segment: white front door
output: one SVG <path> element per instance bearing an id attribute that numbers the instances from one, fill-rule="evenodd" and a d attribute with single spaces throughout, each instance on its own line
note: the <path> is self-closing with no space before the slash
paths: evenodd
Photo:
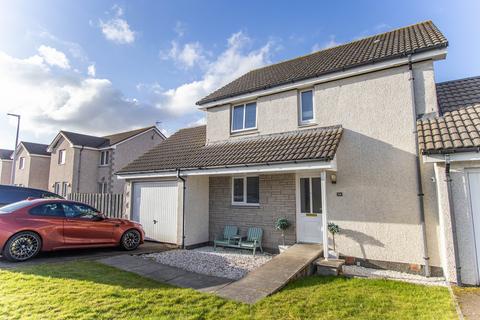
<path id="1" fill-rule="evenodd" d="M 311 175 L 298 174 L 296 180 L 296 187 L 297 226 L 297 242 L 312 243 L 322 243 L 323 238 L 322 223 L 322 178 L 320 174 L 309 174 Z"/>
<path id="2" fill-rule="evenodd" d="M 132 213 L 132 220 L 139 222 L 143 227 L 146 234 L 146 238 L 157 241 L 176 244 L 178 239 L 177 235 L 178 225 L 177 227 L 178 207 L 178 185 L 176 181 L 164 181 L 160 182 L 139 182 L 133 184 Z"/>
<path id="3" fill-rule="evenodd" d="M 471 170 L 467 172 L 469 188 L 470 199 L 472 214 L 472 226 L 474 230 L 475 243 L 476 253 L 477 275 L 477 279 L 476 284 L 480 284 L 480 170 Z"/>

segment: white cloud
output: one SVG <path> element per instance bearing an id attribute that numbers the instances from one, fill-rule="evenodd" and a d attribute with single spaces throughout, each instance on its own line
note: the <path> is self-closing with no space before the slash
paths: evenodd
<path id="1" fill-rule="evenodd" d="M 328 41 L 323 43 L 324 44 L 315 44 L 312 48 L 312 52 L 313 52 L 326 49 L 340 45 L 341 43 L 336 41 L 335 36 L 333 35 L 331 35 Z"/>
<path id="2" fill-rule="evenodd" d="M 217 58 L 212 61 L 207 61 L 204 73 L 199 80 L 183 84 L 177 87 L 166 90 L 160 95 L 157 96 L 156 105 L 162 110 L 167 112 L 171 115 L 177 117 L 195 112 L 197 110 L 195 102 L 210 93 L 238 77 L 253 69 L 264 65 L 268 63 L 272 45 L 270 41 L 259 49 L 247 51 L 247 47 L 251 44 L 251 40 L 248 36 L 241 32 L 237 32 L 230 37 L 227 42 L 227 48 Z"/>
<path id="3" fill-rule="evenodd" d="M 170 50 L 167 52 L 160 52 L 160 57 L 165 60 L 172 60 L 180 66 L 186 69 L 191 68 L 196 65 L 205 63 L 206 59 L 203 53 L 203 49 L 199 42 L 185 43 L 182 48 L 176 41 L 172 41 Z"/>
<path id="4" fill-rule="evenodd" d="M 183 37 L 186 31 L 186 27 L 185 23 L 181 22 L 182 21 L 177 21 L 175 26 L 174 29 L 175 33 L 179 36 L 177 37 Z"/>
<path id="5" fill-rule="evenodd" d="M 140 103 L 133 99 L 127 99 L 119 90 L 115 89 L 111 81 L 107 79 L 86 78 L 79 73 L 69 70 L 58 73 L 55 69 L 51 68 L 45 57 L 37 55 L 24 59 L 16 58 L 0 51 L 0 91 L 0 113 L 4 113 L 13 111 L 22 115 L 21 134 L 29 133 L 39 136 L 50 136 L 61 129 L 65 129 L 93 134 L 103 134 L 151 124 L 156 119 L 162 119 L 162 112 L 153 106 Z M 9 128 L 0 128 L 0 136 L 8 133 Z"/>
<path id="6" fill-rule="evenodd" d="M 68 69 L 70 68 L 69 61 L 64 53 L 55 49 L 56 48 L 48 47 L 50 46 L 41 45 L 38 49 L 39 55 L 44 59 L 46 63 L 50 65 L 59 67 L 63 69 Z"/>
<path id="7" fill-rule="evenodd" d="M 129 44 L 135 42 L 136 32 L 131 30 L 130 26 L 126 20 L 121 17 L 125 14 L 123 8 L 117 5 L 113 5 L 112 9 L 114 17 L 110 19 L 105 22 L 102 20 L 99 21 L 99 24 L 106 39 L 119 44 Z"/>
<path id="8" fill-rule="evenodd" d="M 96 69 L 94 64 L 87 66 L 87 74 L 92 77 L 95 77 L 96 75 Z"/>

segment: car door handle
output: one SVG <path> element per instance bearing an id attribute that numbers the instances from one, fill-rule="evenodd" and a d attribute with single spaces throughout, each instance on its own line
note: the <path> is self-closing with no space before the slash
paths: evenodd
<path id="1" fill-rule="evenodd" d="M 157 222 L 157 220 L 153 220 L 153 223 L 156 224 Z"/>

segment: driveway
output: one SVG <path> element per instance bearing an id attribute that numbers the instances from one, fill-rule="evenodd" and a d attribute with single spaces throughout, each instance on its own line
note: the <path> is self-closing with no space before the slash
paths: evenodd
<path id="1" fill-rule="evenodd" d="M 88 249 L 68 250 L 64 250 L 52 252 L 47 252 L 41 253 L 36 257 L 30 260 L 20 263 L 16 263 L 10 262 L 0 257 L 0 269 L 20 267 L 20 266 L 33 265 L 45 263 L 54 263 L 78 260 L 97 260 L 103 258 L 122 255 L 130 255 L 159 252 L 172 249 L 174 246 L 166 244 L 147 241 L 137 249 L 132 251 L 123 251 L 118 248 L 102 248 Z"/>

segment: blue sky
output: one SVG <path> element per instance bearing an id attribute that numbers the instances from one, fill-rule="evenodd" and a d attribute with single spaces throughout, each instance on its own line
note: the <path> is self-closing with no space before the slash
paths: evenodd
<path id="1" fill-rule="evenodd" d="M 291 1 L 33 1 L 0 1 L 0 148 L 13 148 L 15 124 L 4 115 L 8 111 L 22 114 L 21 140 L 49 143 L 59 129 L 94 134 L 103 134 L 145 126 L 161 121 L 160 127 L 170 134 L 179 128 L 202 123 L 203 115 L 194 105 L 195 101 L 229 81 L 253 68 L 291 58 L 324 48 L 425 20 L 431 19 L 447 37 L 450 44 L 447 59 L 436 63 L 436 80 L 441 81 L 480 75 L 480 43 L 478 39 L 480 32 L 480 1 L 345 1 L 341 2 L 299 1 L 294 7 Z"/>

